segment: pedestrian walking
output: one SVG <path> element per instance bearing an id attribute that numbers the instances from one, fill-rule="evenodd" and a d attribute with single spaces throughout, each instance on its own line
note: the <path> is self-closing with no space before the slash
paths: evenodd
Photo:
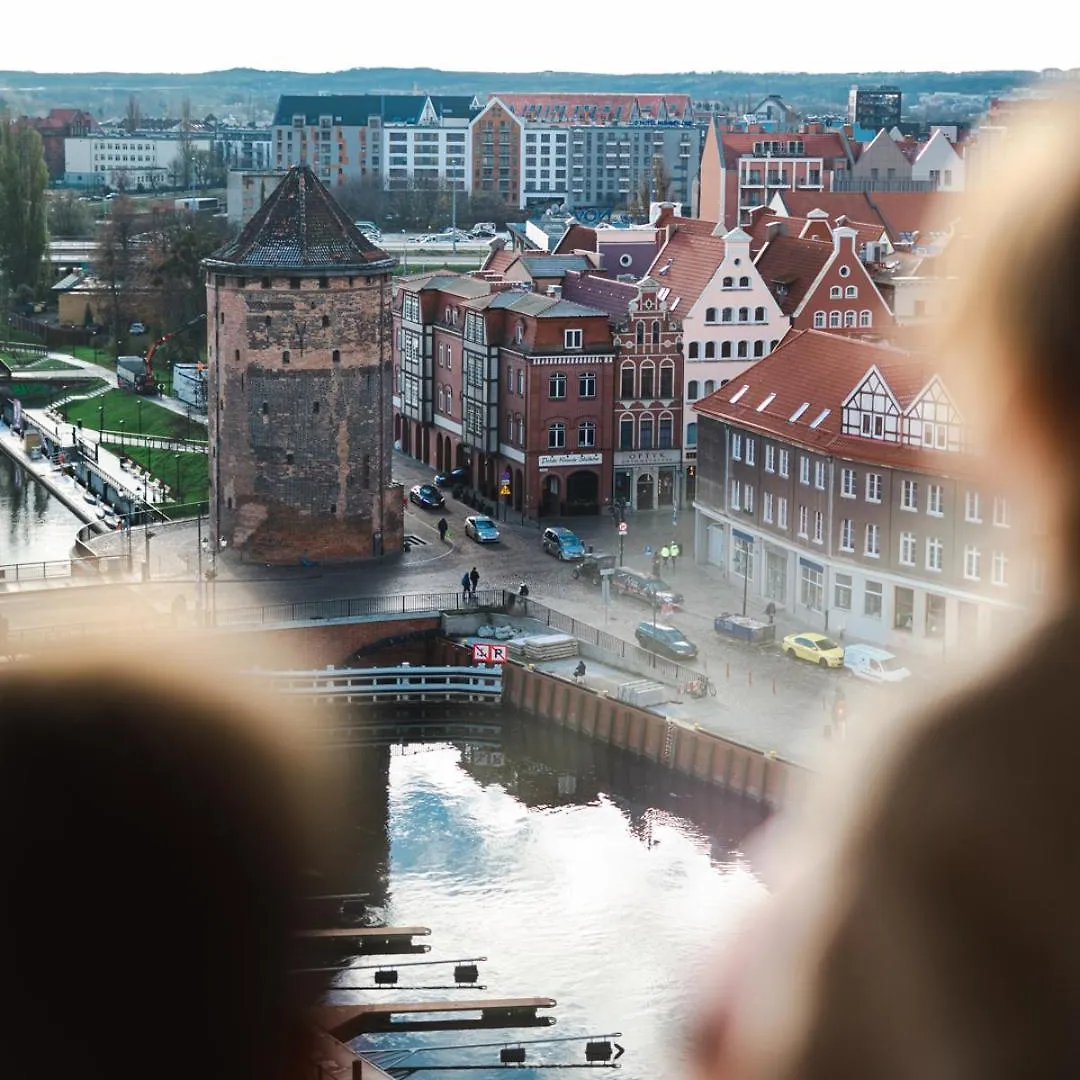
<path id="1" fill-rule="evenodd" d="M 771 626 L 775 623 L 776 608 L 775 604 L 771 599 L 765 607 L 765 613 Z"/>
<path id="2" fill-rule="evenodd" d="M 680 554 L 680 548 L 678 543 L 673 541 L 669 546 L 669 550 L 672 570 L 674 571 L 676 566 L 676 561 Z"/>
<path id="3" fill-rule="evenodd" d="M 480 576 L 476 567 L 474 566 L 469 574 L 469 578 L 471 586 L 471 592 L 474 600 L 476 596 L 477 586 Z"/>
<path id="4" fill-rule="evenodd" d="M 449 527 L 445 517 L 442 517 L 437 524 L 437 529 L 440 537 L 440 541 L 445 543 L 447 534 Z"/>
<path id="5" fill-rule="evenodd" d="M 526 582 L 522 581 L 519 586 L 517 595 L 519 604 L 521 608 L 522 614 L 526 614 L 528 609 L 528 599 L 530 590 Z"/>
<path id="6" fill-rule="evenodd" d="M 659 577 L 660 572 L 661 558 L 660 553 L 656 552 L 653 556 L 652 563 L 652 573 L 653 577 Z"/>
<path id="7" fill-rule="evenodd" d="M 463 591 L 462 599 L 468 601 L 471 589 L 471 582 L 469 572 L 464 572 L 461 579 L 462 593 Z"/>
<path id="8" fill-rule="evenodd" d="M 664 568 L 668 567 L 670 560 L 670 548 L 668 545 L 664 545 L 660 552 L 661 564 Z"/>

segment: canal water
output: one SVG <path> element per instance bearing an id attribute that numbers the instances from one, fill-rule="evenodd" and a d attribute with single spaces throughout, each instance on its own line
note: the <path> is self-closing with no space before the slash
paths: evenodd
<path id="1" fill-rule="evenodd" d="M 357 1042 L 385 1065 L 397 1063 L 385 1050 L 424 1047 L 407 1065 L 490 1065 L 498 1069 L 500 1046 L 524 1044 L 530 1077 L 552 1076 L 539 1063 L 584 1065 L 587 1037 L 621 1032 L 621 1075 L 633 1080 L 677 1075 L 696 994 L 720 948 L 764 891 L 742 851 L 743 839 L 762 820 L 760 809 L 705 788 L 685 785 L 666 771 L 530 718 L 506 720 L 500 736 L 485 743 L 414 745 L 362 751 L 355 777 L 357 858 L 364 868 L 350 885 L 371 889 L 377 905 L 371 916 L 389 924 L 430 927 L 428 957 L 400 956 L 399 961 L 489 958 L 479 966 L 483 991 L 340 989 L 326 998 L 335 1003 L 542 996 L 556 999 L 554 1027 L 369 1036 Z M 453 983 L 453 966 L 399 968 L 401 987 L 440 987 Z M 373 970 L 339 976 L 336 982 L 373 986 Z M 393 965 L 393 957 L 369 957 L 351 963 Z M 531 1045 L 528 1040 L 570 1036 L 574 1041 Z"/>
<path id="2" fill-rule="evenodd" d="M 22 562 L 67 559 L 73 548 L 76 536 L 82 522 L 44 488 L 30 477 L 23 468 L 5 454 L 0 452 L 0 565 Z"/>

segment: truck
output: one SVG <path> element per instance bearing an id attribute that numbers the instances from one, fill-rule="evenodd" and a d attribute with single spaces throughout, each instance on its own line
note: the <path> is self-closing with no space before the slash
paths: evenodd
<path id="1" fill-rule="evenodd" d="M 206 313 L 201 313 L 180 326 L 175 330 L 158 338 L 150 347 L 144 357 L 124 356 L 118 358 L 116 368 L 118 386 L 138 394 L 147 395 L 156 395 L 160 393 L 160 387 L 154 375 L 152 361 L 159 346 L 191 327 L 206 322 Z"/>

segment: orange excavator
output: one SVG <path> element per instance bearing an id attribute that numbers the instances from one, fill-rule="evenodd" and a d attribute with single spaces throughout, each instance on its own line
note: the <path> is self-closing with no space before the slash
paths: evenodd
<path id="1" fill-rule="evenodd" d="M 206 316 L 204 312 L 189 320 L 173 331 L 158 338 L 149 348 L 144 358 L 136 363 L 137 357 L 121 357 L 118 362 L 117 369 L 119 384 L 128 387 L 138 394 L 149 395 L 158 393 L 158 385 L 153 372 L 153 358 L 159 346 L 195 325 L 205 322 Z"/>

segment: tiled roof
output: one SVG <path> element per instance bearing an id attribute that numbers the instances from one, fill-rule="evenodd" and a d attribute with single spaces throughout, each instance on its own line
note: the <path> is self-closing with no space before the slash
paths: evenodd
<path id="1" fill-rule="evenodd" d="M 755 144 L 767 141 L 802 141 L 804 148 L 803 154 L 790 156 L 831 159 L 839 157 L 846 157 L 844 143 L 840 134 L 798 134 L 786 132 L 768 133 L 757 133 L 727 132 L 720 135 L 722 153 L 725 167 L 729 169 L 737 168 L 737 163 L 740 157 L 752 155 Z"/>
<path id="2" fill-rule="evenodd" d="M 291 125 L 295 115 L 304 115 L 306 125 L 318 124 L 320 116 L 329 115 L 334 117 L 335 122 L 348 126 L 366 126 L 371 115 L 379 115 L 379 97 L 372 95 L 284 95 L 279 98 L 273 121 L 273 125 Z"/>
<path id="3" fill-rule="evenodd" d="M 484 297 L 491 292 L 491 285 L 484 280 L 446 271 L 436 271 L 431 273 L 411 276 L 400 280 L 400 286 L 411 292 L 436 291 L 466 298 Z"/>
<path id="4" fill-rule="evenodd" d="M 559 299 L 553 306 L 540 313 L 538 317 L 549 318 L 584 317 L 607 316 L 606 312 L 600 309 L 563 299 Z"/>
<path id="5" fill-rule="evenodd" d="M 649 270 L 649 274 L 661 287 L 669 290 L 666 300 L 670 312 L 676 300 L 680 300 L 678 314 L 683 316 L 697 300 L 723 261 L 725 252 L 725 241 L 721 238 L 692 231 L 679 231 L 675 233 L 659 252 Z"/>
<path id="6" fill-rule="evenodd" d="M 971 459 L 954 454 L 841 434 L 843 403 L 873 366 L 878 369 L 904 410 L 934 376 L 924 359 L 892 348 L 812 330 L 790 331 L 773 352 L 715 393 L 695 403 L 694 410 L 705 416 L 849 460 L 940 472 L 965 472 L 971 469 Z"/>
<path id="7" fill-rule="evenodd" d="M 597 251 L 597 231 L 592 228 L 573 221 L 568 227 L 551 252 L 556 255 L 569 254 L 577 250 Z"/>
<path id="8" fill-rule="evenodd" d="M 958 218 L 962 198 L 958 193 L 932 192 L 875 192 L 870 196 L 894 243 L 898 242 L 902 234 L 926 234 L 939 228 L 948 231 Z"/>
<path id="9" fill-rule="evenodd" d="M 815 280 L 833 254 L 834 245 L 787 236 L 780 236 L 775 238 L 763 247 L 755 260 L 755 266 L 766 284 L 774 294 L 783 313 L 790 316 L 794 314 Z M 776 284 L 784 286 L 786 290 L 785 295 L 777 295 Z"/>
<path id="10" fill-rule="evenodd" d="M 309 273 L 352 271 L 356 273 L 384 273 L 393 268 L 393 259 L 363 236 L 307 165 L 301 165 L 290 170 L 240 233 L 239 237 L 215 251 L 205 262 L 210 267 L 255 269 L 283 269 Z"/>
<path id="11" fill-rule="evenodd" d="M 773 222 L 783 222 L 787 236 L 801 237 L 813 219 L 793 216 L 781 216 L 774 213 L 767 207 L 756 207 L 751 213 L 751 221 L 747 229 L 751 237 L 751 250 L 757 252 L 767 240 L 768 225 Z M 825 219 L 830 232 L 839 225 L 856 230 L 856 249 L 861 251 L 865 244 L 879 241 L 885 232 L 884 226 L 853 221 L 843 218 L 837 222 Z"/>
<path id="12" fill-rule="evenodd" d="M 617 320 L 627 317 L 630 303 L 638 296 L 638 286 L 632 283 L 619 281 L 594 274 L 585 274 L 571 271 L 567 273 L 562 284 L 563 298 L 601 310 Z"/>
<path id="13" fill-rule="evenodd" d="M 531 278 L 555 278 L 564 276 L 567 271 L 573 270 L 583 271 L 589 269 L 590 263 L 583 255 L 524 255 L 521 262 Z"/>
<path id="14" fill-rule="evenodd" d="M 504 247 L 500 249 L 493 249 L 485 261 L 483 267 L 484 271 L 500 275 L 506 272 L 520 256 L 513 248 Z"/>
<path id="15" fill-rule="evenodd" d="M 831 223 L 843 215 L 853 221 L 876 223 L 882 219 L 865 192 L 840 192 L 784 191 L 780 193 L 784 208 L 790 216 L 805 218 L 811 211 L 818 209 L 826 212 Z M 883 220 L 881 228 L 885 228 Z"/>
<path id="16" fill-rule="evenodd" d="M 589 124 L 628 123 L 633 119 L 654 119 L 691 120 L 693 115 L 691 98 L 687 95 L 676 95 L 617 93 L 498 93 L 490 96 L 496 97 L 519 117 L 528 121 L 556 124 Z"/>

